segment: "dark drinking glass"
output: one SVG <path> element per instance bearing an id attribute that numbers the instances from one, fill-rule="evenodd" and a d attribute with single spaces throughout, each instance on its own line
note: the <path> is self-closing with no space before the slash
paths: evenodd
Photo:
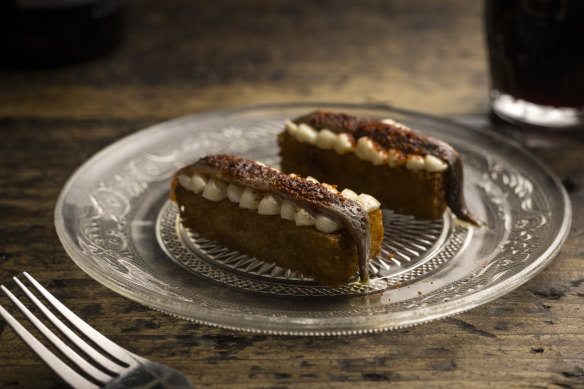
<path id="1" fill-rule="evenodd" d="M 123 35 L 125 0 L 0 0 L 0 67 L 35 68 L 67 65 L 105 55 L 117 47 Z"/>
<path id="2" fill-rule="evenodd" d="M 584 0 L 486 0 L 485 17 L 491 79 L 491 109 L 498 116 L 507 121 L 521 125 L 551 128 L 584 128 Z"/>

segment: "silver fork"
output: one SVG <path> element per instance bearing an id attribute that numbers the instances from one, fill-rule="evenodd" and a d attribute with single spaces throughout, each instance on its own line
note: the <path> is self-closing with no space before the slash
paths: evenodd
<path id="1" fill-rule="evenodd" d="M 193 387 L 186 376 L 176 370 L 146 359 L 130 352 L 111 341 L 87 324 L 60 302 L 26 272 L 22 273 L 40 294 L 71 324 L 81 333 L 102 349 L 101 353 L 81 338 L 58 318 L 19 280 L 15 276 L 13 279 L 29 298 L 43 313 L 51 323 L 61 331 L 62 335 L 83 352 L 88 360 L 84 358 L 65 343 L 38 319 L 34 315 L 29 309 L 2 284 L 0 288 L 46 338 L 78 368 L 73 369 L 47 348 L 0 305 L 0 315 L 38 356 L 58 375 L 73 388 L 134 388 L 159 387 L 180 389 Z"/>

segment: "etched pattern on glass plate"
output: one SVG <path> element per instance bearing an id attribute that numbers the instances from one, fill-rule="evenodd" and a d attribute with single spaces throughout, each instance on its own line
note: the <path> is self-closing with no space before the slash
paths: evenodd
<path id="1" fill-rule="evenodd" d="M 387 229 L 382 255 L 371 262 L 370 271 L 372 282 L 366 286 L 356 283 L 330 290 L 290 272 L 258 262 L 198 237 L 181 228 L 173 205 L 167 201 L 171 176 L 179 168 L 209 153 L 235 154 L 277 166 L 278 161 L 276 136 L 286 119 L 303 114 L 314 108 L 309 104 L 286 104 L 221 111 L 181 118 L 153 126 L 115 143 L 86 162 L 65 186 L 57 203 L 55 218 L 57 233 L 69 255 L 89 275 L 118 293 L 161 311 L 199 322 L 226 327 L 274 333 L 319 335 L 369 332 L 416 324 L 464 311 L 503 295 L 529 279 L 551 261 L 568 234 L 571 218 L 571 210 L 567 194 L 556 177 L 526 152 L 502 137 L 427 116 L 373 106 L 322 104 L 318 107 L 368 116 L 389 117 L 451 143 L 459 150 L 465 164 L 465 190 L 470 208 L 485 221 L 485 226 L 477 229 L 454 221 L 449 212 L 437 222 L 420 221 L 383 211 Z M 199 274 L 195 276 L 176 265 L 174 261 Z"/>

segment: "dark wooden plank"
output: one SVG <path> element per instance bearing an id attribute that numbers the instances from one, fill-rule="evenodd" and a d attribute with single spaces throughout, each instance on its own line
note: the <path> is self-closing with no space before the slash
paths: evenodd
<path id="1" fill-rule="evenodd" d="M 297 387 L 338 388 L 391 383 L 394 387 L 544 387 L 571 388 L 584 387 L 584 218 L 584 175 L 581 165 L 583 142 L 564 139 L 533 146 L 531 150 L 556 172 L 570 193 L 575 216 L 569 238 L 555 260 L 534 279 L 498 300 L 448 319 L 391 332 L 347 337 L 284 337 L 223 330 L 170 317 L 123 298 L 91 279 L 68 258 L 55 233 L 52 214 L 60 189 L 77 167 L 105 146 L 141 128 L 178 115 L 231 106 L 287 101 L 330 101 L 387 103 L 422 111 L 443 114 L 479 114 L 486 110 L 487 82 L 480 3 L 460 0 L 433 1 L 371 0 L 350 3 L 337 1 L 249 1 L 219 0 L 210 4 L 197 2 L 140 0 L 130 2 L 127 39 L 122 49 L 105 58 L 64 68 L 32 71 L 0 70 L 0 282 L 14 289 L 11 277 L 26 269 L 62 301 L 108 337 L 136 353 L 184 371 L 197 386 L 215 388 Z M 5 325 L 0 321 L 0 388 L 51 388 L 63 385 Z M 7 304 L 7 299 L 0 295 L 0 304 Z"/>

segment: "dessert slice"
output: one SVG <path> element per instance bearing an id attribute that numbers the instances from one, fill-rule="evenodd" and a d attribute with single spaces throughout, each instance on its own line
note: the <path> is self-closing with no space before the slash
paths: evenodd
<path id="1" fill-rule="evenodd" d="M 178 204 L 182 225 L 206 238 L 217 241 L 226 246 L 259 259 L 302 274 L 328 286 L 335 286 L 345 282 L 358 271 L 362 281 L 368 281 L 368 260 L 379 254 L 383 235 L 382 217 L 378 202 L 373 197 L 346 189 L 339 193 L 332 185 L 318 183 L 315 179 L 286 174 L 257 162 L 228 155 L 209 155 L 175 173 L 172 183 L 171 199 Z"/>
<path id="2" fill-rule="evenodd" d="M 370 194 L 379 200 L 382 206 L 404 214 L 410 214 L 420 219 L 439 219 L 448 205 L 459 219 L 477 225 L 481 224 L 467 209 L 463 195 L 463 166 L 459 155 L 449 144 L 429 136 L 417 133 L 405 126 L 392 121 L 357 117 L 345 114 L 317 111 L 285 123 L 286 130 L 279 135 L 280 152 L 282 171 L 314 176 L 318 179 Z"/>

